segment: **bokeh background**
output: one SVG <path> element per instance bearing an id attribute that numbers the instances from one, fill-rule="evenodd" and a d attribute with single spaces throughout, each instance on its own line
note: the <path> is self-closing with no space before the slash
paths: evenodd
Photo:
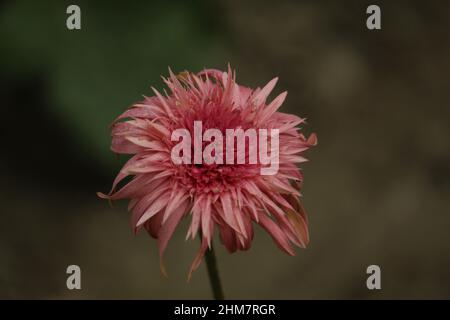
<path id="1" fill-rule="evenodd" d="M 198 71 L 205 67 L 225 68 L 228 62 L 237 69 L 238 83 L 259 87 L 275 76 L 281 77 L 275 93 L 287 89 L 290 93 L 282 110 L 309 118 L 305 131 L 318 133 L 319 145 L 307 154 L 311 161 L 305 164 L 304 202 L 310 217 L 311 244 L 306 250 L 298 250 L 296 257 L 287 256 L 276 248 L 269 236 L 258 228 L 251 251 L 230 255 L 216 242 L 220 270 L 227 298 L 282 299 L 351 299 L 450 298 L 450 125 L 449 55 L 450 3 L 442 1 L 224 1 L 70 1 L 17 1 L 0 1 L 0 97 L 1 104 L 0 147 L 0 298 L 124 299 L 211 298 L 204 263 L 187 284 L 187 272 L 199 242 L 185 241 L 186 222 L 179 227 L 166 252 L 167 279 L 160 274 L 156 242 L 145 234 L 132 235 L 125 203 L 116 203 L 113 208 L 96 197 L 96 191 L 107 191 L 123 160 L 109 151 L 109 125 L 114 118 L 144 94 L 151 95 L 150 85 L 161 88 L 160 75 L 167 75 L 167 68 Z M 382 7 L 382 31 L 369 31 L 366 27 L 366 7 L 374 3 Z M 66 290 L 66 266 L 76 264 L 82 268 L 82 291 Z M 375 263 L 382 269 L 382 290 L 369 291 L 366 287 L 366 268 Z M 79 4 L 82 14 L 82 30 L 66 30 L 67 5 Z"/>

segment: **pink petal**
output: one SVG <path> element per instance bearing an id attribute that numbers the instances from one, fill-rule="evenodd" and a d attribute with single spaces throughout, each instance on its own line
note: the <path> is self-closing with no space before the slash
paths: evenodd
<path id="1" fill-rule="evenodd" d="M 163 219 L 164 224 L 167 220 L 175 210 L 177 208 L 188 198 L 188 194 L 185 193 L 181 190 L 180 190 L 176 192 L 174 197 L 171 196 L 168 202 L 168 204 L 165 211 Z"/>
<path id="2" fill-rule="evenodd" d="M 154 202 L 151 205 L 138 220 L 136 227 L 138 227 L 144 223 L 153 216 L 159 212 L 167 205 L 169 199 L 169 195 L 170 194 L 166 193 L 159 198 Z"/>
<path id="3" fill-rule="evenodd" d="M 257 120 L 259 124 L 264 124 L 278 109 L 283 103 L 287 95 L 286 91 L 276 97 L 268 106 L 263 109 L 260 115 L 258 115 Z"/>
<path id="4" fill-rule="evenodd" d="M 237 248 L 236 241 L 235 231 L 227 225 L 225 224 L 219 226 L 219 230 L 221 241 L 224 245 L 228 251 L 230 253 L 231 253 L 235 252 Z"/>
<path id="5" fill-rule="evenodd" d="M 208 247 L 208 243 L 206 239 L 204 237 L 202 240 L 201 246 L 196 256 L 193 261 L 189 271 L 188 277 L 188 281 L 190 281 L 191 278 L 193 273 L 200 265 L 203 259 L 203 257 Z"/>
<path id="6" fill-rule="evenodd" d="M 201 216 L 202 230 L 203 237 L 206 238 L 209 248 L 211 244 L 212 233 L 212 229 L 211 210 L 211 197 L 208 195 L 205 200 L 202 204 L 203 211 Z"/>
<path id="7" fill-rule="evenodd" d="M 253 98 L 253 103 L 257 106 L 258 106 L 265 102 L 267 98 L 275 86 L 278 80 L 278 77 L 277 77 L 273 79 L 268 83 L 267 83 L 265 87 L 258 92 L 257 91 L 255 95 Z"/>
<path id="8" fill-rule="evenodd" d="M 188 205 L 188 201 L 186 201 L 180 205 L 167 220 L 166 222 L 162 224 L 161 228 L 159 229 L 158 238 L 158 244 L 160 256 L 161 260 L 168 243 L 169 239 L 171 238 L 176 227 L 186 212 Z"/>
<path id="9" fill-rule="evenodd" d="M 289 243 L 289 242 L 284 233 L 273 220 L 271 220 L 268 216 L 264 214 L 260 214 L 259 220 L 259 224 L 268 232 L 279 247 L 279 248 L 283 250 L 287 253 L 293 256 L 295 255 L 295 253 Z"/>

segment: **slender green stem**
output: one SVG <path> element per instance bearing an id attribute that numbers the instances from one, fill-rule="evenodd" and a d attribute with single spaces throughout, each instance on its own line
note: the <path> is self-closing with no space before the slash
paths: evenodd
<path id="1" fill-rule="evenodd" d="M 205 254 L 205 259 L 207 267 L 212 290 L 213 292 L 213 296 L 215 300 L 224 300 L 224 296 L 220 278 L 219 275 L 216 258 L 213 246 L 211 244 L 211 249 L 207 250 Z"/>

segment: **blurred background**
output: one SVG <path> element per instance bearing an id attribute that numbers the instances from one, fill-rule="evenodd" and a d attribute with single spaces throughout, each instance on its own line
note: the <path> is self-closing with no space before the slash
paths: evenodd
<path id="1" fill-rule="evenodd" d="M 226 297 L 237 299 L 353 299 L 450 298 L 450 125 L 449 57 L 450 3 L 442 1 L 271 1 L 129 1 L 118 3 L 107 1 L 29 1 L 0 1 L 0 73 L 1 120 L 0 195 L 1 204 L 0 243 L 0 298 L 125 299 L 211 298 L 211 293 L 204 263 L 187 284 L 187 272 L 198 247 L 198 241 L 183 241 L 187 230 L 186 220 L 177 230 L 166 253 L 167 279 L 160 274 L 156 242 L 145 234 L 132 235 L 124 201 L 112 207 L 97 198 L 96 191 L 106 192 L 126 157 L 117 157 L 109 150 L 110 138 L 109 126 L 114 118 L 144 95 L 151 95 L 150 85 L 162 88 L 161 75 L 167 75 L 167 69 L 200 71 L 204 66 L 225 69 L 229 61 L 236 70 L 239 83 L 254 87 L 263 85 L 275 76 L 281 77 L 274 95 L 286 89 L 290 92 L 282 110 L 309 118 L 305 131 L 318 133 L 319 145 L 308 153 L 309 162 L 303 165 L 305 174 L 304 201 L 310 220 L 311 244 L 292 258 L 281 252 L 259 227 L 251 251 L 229 255 L 217 241 L 216 248 Z M 382 30 L 370 31 L 366 28 L 367 5 L 378 4 L 382 11 Z M 82 291 L 66 289 L 66 268 L 73 263 L 82 269 Z M 382 290 L 369 291 L 366 287 L 366 268 L 373 263 L 381 267 Z M 68 4 L 80 5 L 82 30 L 70 32 L 66 27 Z"/>

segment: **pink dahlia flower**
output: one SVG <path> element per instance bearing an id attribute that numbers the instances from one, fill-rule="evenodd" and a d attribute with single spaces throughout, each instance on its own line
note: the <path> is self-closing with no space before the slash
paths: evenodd
<path id="1" fill-rule="evenodd" d="M 304 178 L 296 164 L 307 161 L 301 154 L 317 142 L 315 134 L 305 137 L 297 126 L 304 123 L 305 119 L 277 111 L 286 97 L 285 91 L 269 103 L 267 99 L 277 81 L 276 77 L 265 86 L 254 90 L 236 83 L 234 74 L 229 67 L 227 72 L 216 70 L 205 70 L 197 74 L 185 72 L 176 76 L 171 72 L 168 79 L 163 78 L 171 93 L 163 95 L 153 88 L 155 94 L 132 106 L 115 120 L 112 129 L 112 150 L 117 153 L 133 155 L 123 167 L 116 178 L 109 195 L 99 193 L 100 197 L 111 200 L 130 199 L 131 222 L 135 233 L 143 228 L 153 237 L 157 239 L 163 272 L 162 256 L 176 227 L 185 216 L 191 219 L 186 239 L 201 234 L 201 247 L 190 268 L 189 276 L 199 266 L 217 227 L 222 242 L 229 252 L 250 249 L 253 237 L 253 223 L 258 224 L 268 232 L 280 249 L 291 255 L 295 254 L 292 244 L 304 248 L 309 242 L 307 216 L 300 200 L 300 189 Z M 260 169 L 263 165 L 260 160 L 252 164 L 248 161 L 240 164 L 191 164 L 187 163 L 175 164 L 170 154 L 179 141 L 172 141 L 172 131 L 181 128 L 190 133 L 194 132 L 194 121 L 202 121 L 202 132 L 210 128 L 218 129 L 225 135 L 226 129 L 279 129 L 279 156 L 277 160 L 278 172 L 270 175 L 262 175 Z M 245 145 L 245 151 L 261 149 L 261 141 L 255 146 Z M 131 175 L 131 179 L 124 185 L 123 180 Z"/>

